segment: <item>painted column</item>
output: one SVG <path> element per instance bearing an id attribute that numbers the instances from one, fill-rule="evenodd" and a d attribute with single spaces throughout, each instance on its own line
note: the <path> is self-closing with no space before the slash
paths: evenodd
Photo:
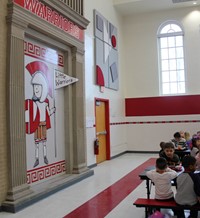
<path id="1" fill-rule="evenodd" d="M 73 173 L 79 173 L 83 171 L 87 170 L 86 163 L 86 135 L 85 128 L 86 124 L 85 117 L 85 84 L 84 82 L 77 82 L 77 83 L 73 85 L 72 91 L 73 99 L 73 155 L 74 153 L 73 160 Z M 84 52 L 80 50 L 79 51 L 76 47 L 72 47 L 72 67 L 73 77 L 77 78 L 81 81 L 85 81 L 84 70 Z"/>
<path id="2" fill-rule="evenodd" d="M 8 81 L 8 91 L 7 89 L 8 95 L 7 97 L 8 107 L 7 115 L 8 119 L 8 145 L 9 153 L 8 151 L 9 169 L 9 187 L 7 196 L 6 201 L 15 201 L 20 198 L 30 193 L 29 186 L 27 185 L 26 164 L 26 152 L 25 127 L 24 104 L 24 32 L 27 27 L 26 22 L 21 22 L 13 21 L 11 17 L 8 16 L 7 20 L 8 24 L 8 50 L 8 57 L 9 57 L 7 65 Z"/>

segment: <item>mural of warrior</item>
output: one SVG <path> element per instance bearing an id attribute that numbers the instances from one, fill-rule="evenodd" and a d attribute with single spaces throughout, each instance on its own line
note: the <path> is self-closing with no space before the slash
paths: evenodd
<path id="1" fill-rule="evenodd" d="M 26 102 L 26 113 L 28 113 L 28 115 L 26 115 L 26 133 L 30 134 L 34 134 L 35 152 L 35 162 L 33 166 L 34 168 L 39 165 L 39 145 L 43 145 L 43 155 L 44 163 L 47 164 L 49 163 L 47 156 L 47 144 L 46 146 L 47 138 L 47 129 L 51 128 L 50 117 L 54 112 L 55 114 L 55 107 L 50 108 L 48 96 L 49 94 L 49 90 L 48 81 L 45 75 L 42 71 L 38 70 L 31 74 L 32 78 L 31 83 L 33 89 L 32 93 L 33 93 L 32 99 L 27 99 Z"/>

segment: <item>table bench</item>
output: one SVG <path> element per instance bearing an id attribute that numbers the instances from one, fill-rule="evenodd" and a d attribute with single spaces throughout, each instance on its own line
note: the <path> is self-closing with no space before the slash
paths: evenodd
<path id="1" fill-rule="evenodd" d="M 175 201 L 173 200 L 160 201 L 155 199 L 139 198 L 132 204 L 135 205 L 137 207 L 144 207 L 145 209 L 145 217 L 147 218 L 151 213 L 153 209 L 163 209 L 163 208 L 179 210 L 195 210 L 200 211 L 200 205 L 198 206 L 181 205 L 177 205 Z"/>

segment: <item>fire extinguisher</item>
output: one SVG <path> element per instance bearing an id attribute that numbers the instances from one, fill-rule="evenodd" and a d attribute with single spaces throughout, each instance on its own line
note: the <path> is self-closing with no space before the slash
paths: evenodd
<path id="1" fill-rule="evenodd" d="M 94 142 L 94 154 L 97 155 L 99 154 L 99 140 L 97 137 Z"/>

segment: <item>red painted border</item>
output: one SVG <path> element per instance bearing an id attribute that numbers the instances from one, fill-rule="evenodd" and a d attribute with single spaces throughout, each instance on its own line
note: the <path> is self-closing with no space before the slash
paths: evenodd
<path id="1" fill-rule="evenodd" d="M 95 116 L 96 119 L 96 108 L 95 110 L 96 105 L 96 101 L 101 101 L 105 103 L 105 111 L 106 109 L 105 113 L 106 112 L 105 116 L 106 122 L 106 132 L 107 130 L 106 139 L 106 143 L 107 141 L 106 148 L 106 159 L 109 160 L 110 160 L 110 121 L 109 106 L 109 100 L 100 98 L 95 98 L 94 104 Z M 96 128 L 96 125 L 95 126 Z"/>
<path id="2" fill-rule="evenodd" d="M 64 56 L 56 51 L 56 54 L 52 52 L 50 48 L 44 47 L 40 45 L 34 43 L 27 40 L 27 41 L 24 42 L 24 51 L 25 55 L 36 58 L 41 60 L 45 60 L 46 62 L 55 64 L 59 66 L 64 67 Z M 58 63 L 55 63 L 55 58 L 56 58 Z M 54 57 L 51 57 L 52 56 Z"/>
<path id="3" fill-rule="evenodd" d="M 125 110 L 126 116 L 154 116 L 175 115 L 183 115 L 200 114 L 200 95 L 188 95 L 186 96 L 169 96 L 157 97 L 135 98 L 126 98 L 125 101 Z"/>
<path id="4" fill-rule="evenodd" d="M 65 164 L 66 164 L 65 160 L 61 160 L 63 161 L 56 162 L 51 164 L 49 164 L 46 166 L 44 166 L 33 169 L 27 171 L 27 183 L 29 184 L 37 182 L 41 180 L 43 180 L 49 177 L 54 176 L 58 174 L 63 173 L 66 171 L 65 166 L 66 168 Z"/>

